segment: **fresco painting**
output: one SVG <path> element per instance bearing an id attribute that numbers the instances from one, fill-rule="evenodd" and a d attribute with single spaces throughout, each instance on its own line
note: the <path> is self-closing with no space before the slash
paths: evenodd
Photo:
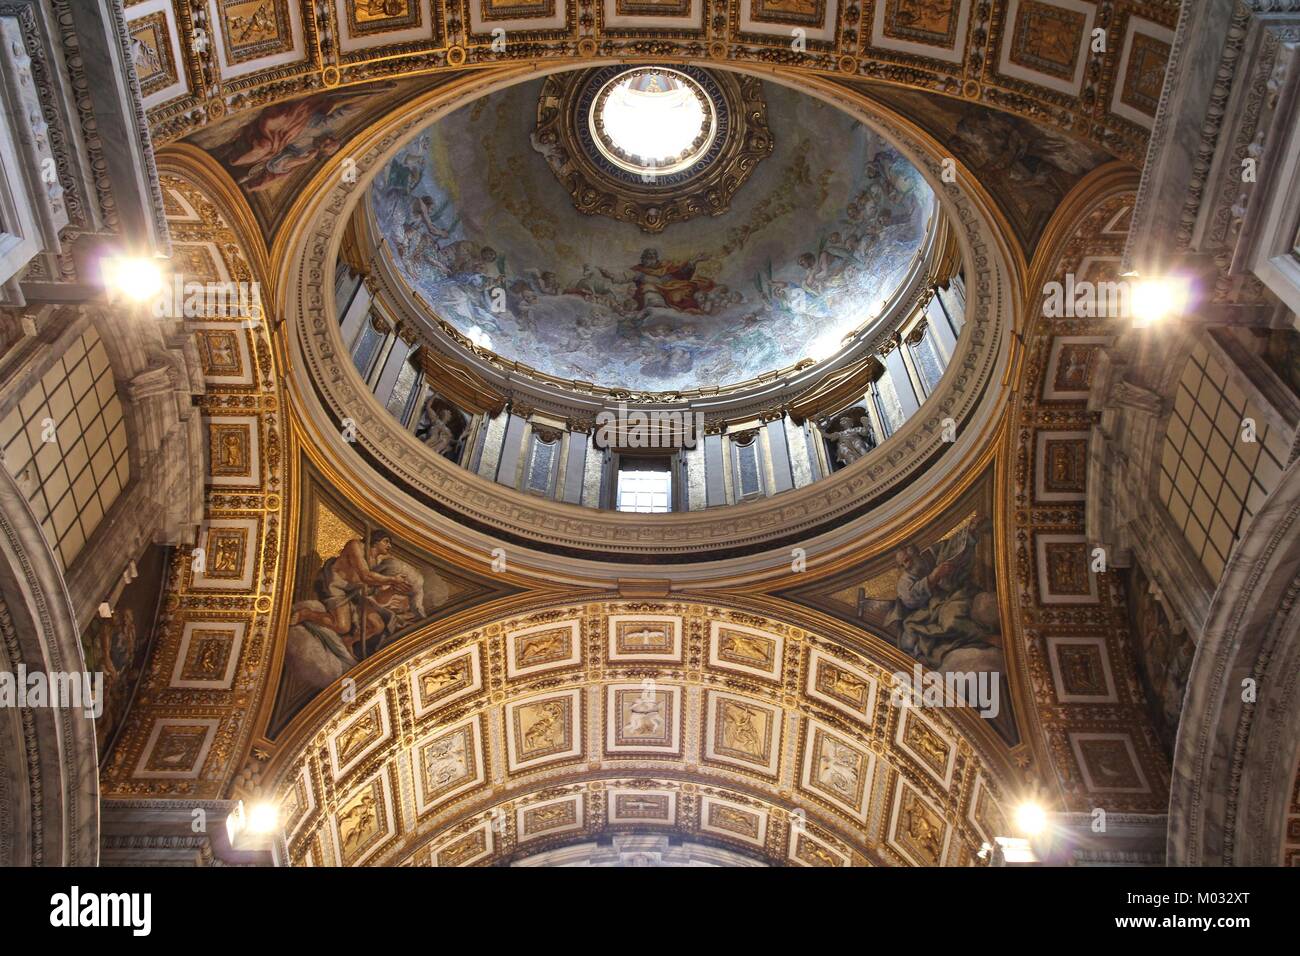
<path id="1" fill-rule="evenodd" d="M 362 515 L 355 505 L 336 495 L 304 461 L 303 507 L 285 653 L 271 726 L 273 735 L 319 692 L 362 662 L 424 625 L 462 609 L 511 591 L 497 581 L 489 581 L 453 567 L 405 541 L 393 528 Z"/>
<path id="2" fill-rule="evenodd" d="M 172 553 L 172 548 L 156 544 L 149 546 L 135 564 L 137 577 L 115 594 L 106 595 L 113 609 L 112 617 L 95 616 L 81 634 L 81 644 L 87 672 L 104 674 L 102 707 L 95 723 L 96 737 L 101 758 L 108 754 L 121 728 L 123 721 L 144 675 L 146 663 L 156 638 L 155 629 Z"/>
<path id="3" fill-rule="evenodd" d="M 632 224 L 580 214 L 541 156 L 528 143 L 540 82 L 525 83 L 446 116 L 408 144 L 379 175 L 370 192 L 373 215 L 398 270 L 438 316 L 500 354 L 554 376 L 623 388 L 667 391 L 733 383 L 798 362 L 823 337 L 836 340 L 873 316 L 902 281 L 924 239 L 934 206 L 934 195 L 918 171 L 880 137 L 839 110 L 768 84 L 765 88 L 771 129 L 779 131 L 774 152 L 740 189 L 727 213 L 673 224 L 652 238 Z M 817 149 L 827 139 L 850 144 L 832 156 Z"/>
<path id="4" fill-rule="evenodd" d="M 853 83 L 882 103 L 908 116 L 914 117 L 965 166 L 973 171 L 1007 215 L 1024 248 L 1032 250 L 1047 223 L 1066 194 L 1087 173 L 1110 159 L 1108 154 L 1056 130 L 987 107 L 913 90 L 904 90 L 871 83 Z"/>
<path id="5" fill-rule="evenodd" d="M 989 716 L 992 727 L 1011 745 L 1020 739 L 1011 707 L 994 557 L 993 473 L 991 468 L 929 525 L 894 548 L 827 578 L 784 592 L 779 595 L 827 613 L 893 645 L 929 672 L 944 674 L 997 674 L 998 713 Z"/>
<path id="6" fill-rule="evenodd" d="M 215 124 L 191 135 L 188 141 L 212 154 L 242 189 L 261 225 L 273 233 L 302 185 L 359 130 L 389 110 L 396 103 L 456 78 L 459 74 L 450 71 L 435 78 L 422 77 L 409 80 L 384 80 L 353 88 L 346 87 L 268 105 L 257 111 Z"/>
<path id="7" fill-rule="evenodd" d="M 1135 565 L 1129 572 L 1129 609 L 1132 632 L 1132 643 L 1136 657 L 1138 678 L 1143 689 L 1149 715 L 1167 754 L 1172 757 L 1189 674 L 1196 647 L 1194 638 L 1185 626 L 1173 623 L 1164 608 L 1158 591 L 1141 568 Z"/>

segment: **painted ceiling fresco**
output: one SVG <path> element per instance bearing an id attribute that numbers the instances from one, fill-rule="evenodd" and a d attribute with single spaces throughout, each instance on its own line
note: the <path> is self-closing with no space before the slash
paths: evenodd
<path id="1" fill-rule="evenodd" d="M 305 462 L 303 504 L 286 650 L 271 727 L 275 734 L 316 694 L 360 663 L 423 625 L 470 606 L 510 592 L 507 586 L 456 569 L 407 543 L 395 530 L 366 519 L 355 506 L 337 496 Z"/>
<path id="2" fill-rule="evenodd" d="M 945 675 L 983 674 L 996 703 L 979 708 L 994 729 L 1012 746 L 1020 740 L 1011 705 L 994 559 L 994 474 L 990 467 L 941 517 L 891 552 L 882 553 L 827 578 L 782 592 L 780 596 L 822 611 L 889 642 L 918 662 L 927 671 Z"/>
<path id="3" fill-rule="evenodd" d="M 530 141 L 539 90 L 539 81 L 511 87 L 450 114 L 413 140 L 379 175 L 370 193 L 373 212 L 398 270 L 439 316 L 498 353 L 552 375 L 630 389 L 669 390 L 734 383 L 798 362 L 818 339 L 837 339 L 870 318 L 901 282 L 924 239 L 935 197 L 918 171 L 873 132 L 832 106 L 771 83 L 764 86 L 775 149 L 742 187 L 726 214 L 672 225 L 653 237 L 630 224 L 581 214 Z"/>
<path id="4" fill-rule="evenodd" d="M 989 107 L 914 90 L 903 90 L 876 83 L 853 81 L 844 85 L 860 89 L 896 111 L 917 121 L 979 178 L 1006 215 L 1024 249 L 1032 250 L 1051 216 L 1064 197 L 1085 174 L 1111 159 L 1109 154 L 1061 132 Z"/>
<path id="5" fill-rule="evenodd" d="M 276 103 L 201 130 L 188 139 L 214 156 L 237 183 L 268 237 L 273 235 L 300 189 L 329 157 L 336 155 L 357 132 L 411 97 L 457 78 L 461 74 L 452 71 L 437 76 L 383 81 L 354 88 L 343 88 Z"/>

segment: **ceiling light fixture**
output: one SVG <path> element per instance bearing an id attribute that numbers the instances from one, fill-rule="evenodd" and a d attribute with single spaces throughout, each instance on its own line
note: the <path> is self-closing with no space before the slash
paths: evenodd
<path id="1" fill-rule="evenodd" d="M 267 834 L 276 830 L 279 825 L 279 814 L 278 807 L 270 801 L 262 801 L 252 805 L 248 815 L 248 827 L 251 832 L 261 834 Z"/>
<path id="2" fill-rule="evenodd" d="M 164 284 L 162 264 L 159 259 L 147 257 L 111 257 L 102 261 L 102 275 L 111 297 L 119 296 L 134 302 L 143 302 L 156 297 L 161 293 Z"/>
<path id="3" fill-rule="evenodd" d="M 1025 837 L 1034 837 L 1043 832 L 1047 825 L 1047 813 L 1041 805 L 1031 800 L 1026 800 L 1017 806 L 1014 817 L 1016 827 Z"/>
<path id="4" fill-rule="evenodd" d="M 1135 271 L 1122 276 L 1128 281 L 1129 295 L 1129 311 L 1134 328 L 1143 328 L 1153 326 L 1180 315 L 1185 311 L 1189 296 L 1186 280 L 1175 277 L 1141 277 Z"/>

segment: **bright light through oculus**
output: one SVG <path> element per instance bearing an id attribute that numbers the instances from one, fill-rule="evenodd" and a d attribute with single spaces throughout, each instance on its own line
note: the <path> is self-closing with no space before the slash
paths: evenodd
<path id="1" fill-rule="evenodd" d="M 689 87 L 668 76 L 652 75 L 621 80 L 605 99 L 601 114 L 607 137 L 626 154 L 665 165 L 691 146 L 703 127 L 705 116 L 702 104 Z M 637 81 L 647 79 L 649 84 Z"/>
<path id="2" fill-rule="evenodd" d="M 642 68 L 630 70 L 615 77 L 599 92 L 592 105 L 592 130 L 601 152 L 614 163 L 633 172 L 660 174 L 680 171 L 695 163 L 708 149 L 716 132 L 716 121 L 709 98 L 690 77 L 672 70 Z"/>

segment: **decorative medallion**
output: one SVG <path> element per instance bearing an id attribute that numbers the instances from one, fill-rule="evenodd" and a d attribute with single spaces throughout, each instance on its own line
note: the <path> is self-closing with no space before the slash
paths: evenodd
<path id="1" fill-rule="evenodd" d="M 773 148 L 761 83 L 757 78 L 684 66 L 679 68 L 616 66 L 554 75 L 546 79 L 539 97 L 533 143 L 566 188 L 579 211 L 635 223 L 646 232 L 659 233 L 670 223 L 685 221 L 702 214 L 719 215 L 729 208 L 732 196 Z"/>

